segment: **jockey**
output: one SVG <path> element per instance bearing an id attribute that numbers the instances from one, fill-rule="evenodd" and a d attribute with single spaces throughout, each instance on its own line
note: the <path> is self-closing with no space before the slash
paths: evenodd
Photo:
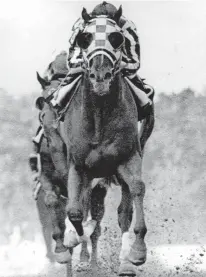
<path id="1" fill-rule="evenodd" d="M 124 47 L 121 65 L 124 76 L 128 77 L 132 84 L 140 89 L 144 93 L 134 95 L 139 99 L 137 99 L 140 104 L 141 110 L 141 114 L 143 118 L 151 111 L 153 97 L 154 95 L 154 89 L 150 86 L 145 84 L 137 74 L 140 67 L 140 48 L 139 39 L 137 33 L 136 28 L 133 22 L 129 20 L 122 16 L 120 19 L 119 26 L 121 29 L 125 38 L 125 47 Z M 63 86 L 67 83 L 71 82 L 71 77 L 73 73 L 77 73 L 79 68 L 81 72 L 82 65 L 84 62 L 82 53 L 81 49 L 77 46 L 77 37 L 79 33 L 83 32 L 85 27 L 85 23 L 83 19 L 79 18 L 75 23 L 72 29 L 73 33 L 69 41 L 70 45 L 68 58 L 69 78 L 62 84 Z M 95 7 L 91 14 L 92 18 L 103 15 L 113 19 L 115 14 L 117 10 L 115 6 L 106 2 L 103 2 Z M 63 92 L 61 95 L 61 88 L 55 95 L 51 102 L 54 106 L 61 106 L 61 102 L 64 97 Z M 46 77 L 48 80 L 53 75 L 48 71 Z"/>

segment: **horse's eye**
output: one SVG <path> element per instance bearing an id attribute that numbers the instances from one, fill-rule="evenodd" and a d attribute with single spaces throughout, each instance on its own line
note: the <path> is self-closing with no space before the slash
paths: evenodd
<path id="1" fill-rule="evenodd" d="M 105 75 L 104 79 L 106 80 L 111 79 L 112 75 L 110 72 L 107 72 Z"/>
<path id="2" fill-rule="evenodd" d="M 95 79 L 95 75 L 92 73 L 91 72 L 90 77 L 91 79 Z"/>
<path id="3" fill-rule="evenodd" d="M 114 32 L 109 34 L 108 39 L 113 48 L 116 49 L 120 48 L 123 45 L 124 41 L 124 36 L 119 32 Z"/>
<path id="4" fill-rule="evenodd" d="M 82 33 L 78 35 L 77 40 L 77 45 L 81 48 L 85 50 L 89 47 L 93 39 L 93 35 L 90 33 L 85 33 L 87 32 L 83 33 Z"/>

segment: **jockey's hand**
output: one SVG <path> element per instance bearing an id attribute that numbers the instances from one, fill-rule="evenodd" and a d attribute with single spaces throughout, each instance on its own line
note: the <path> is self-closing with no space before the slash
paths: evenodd
<path id="1" fill-rule="evenodd" d="M 127 63 L 122 61 L 121 60 L 120 66 L 120 70 L 122 70 L 126 68 L 127 67 Z"/>
<path id="2" fill-rule="evenodd" d="M 86 70 L 80 66 L 75 68 L 71 68 L 70 67 L 68 76 L 70 76 L 80 73 L 82 73 Z"/>
<path id="3" fill-rule="evenodd" d="M 131 74 L 129 70 L 125 68 L 124 67 L 121 71 L 123 76 L 129 76 Z"/>

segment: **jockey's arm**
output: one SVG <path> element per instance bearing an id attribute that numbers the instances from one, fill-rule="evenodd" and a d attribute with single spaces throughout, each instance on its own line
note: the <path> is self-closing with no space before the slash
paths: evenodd
<path id="1" fill-rule="evenodd" d="M 140 67 L 140 47 L 139 40 L 136 29 L 135 24 L 130 21 L 126 21 L 126 22 L 122 28 L 123 33 L 125 37 L 125 51 L 123 51 L 122 63 L 122 67 L 124 67 L 124 70 L 128 76 L 128 77 L 133 78 L 136 74 L 138 70 Z"/>

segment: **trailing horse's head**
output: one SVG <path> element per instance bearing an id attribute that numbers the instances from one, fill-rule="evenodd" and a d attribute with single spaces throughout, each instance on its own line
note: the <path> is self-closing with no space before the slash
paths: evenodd
<path id="1" fill-rule="evenodd" d="M 47 99 L 58 87 L 61 81 L 61 79 L 54 80 L 48 81 L 47 78 L 42 78 L 38 72 L 37 73 L 37 79 L 41 86 L 42 90 L 42 94 L 45 99 Z"/>
<path id="2" fill-rule="evenodd" d="M 40 84 L 42 88 L 42 96 L 38 97 L 36 100 L 36 108 L 40 110 L 40 120 L 46 109 L 50 109 L 49 105 L 47 104 L 49 99 L 53 96 L 52 95 L 56 90 L 59 86 L 60 82 L 60 80 L 55 80 L 49 81 L 44 78 L 41 77 L 37 71 L 37 79 Z"/>
<path id="3" fill-rule="evenodd" d="M 93 92 L 100 96 L 105 95 L 110 93 L 110 88 L 115 76 L 115 75 L 119 68 L 121 60 L 122 54 L 122 49 L 125 40 L 120 28 L 118 26 L 115 21 L 105 16 L 98 16 L 87 21 L 86 26 L 83 33 L 79 34 L 77 38 L 77 45 L 81 48 L 91 84 L 92 84 Z M 85 16 L 85 20 L 89 18 Z"/>

